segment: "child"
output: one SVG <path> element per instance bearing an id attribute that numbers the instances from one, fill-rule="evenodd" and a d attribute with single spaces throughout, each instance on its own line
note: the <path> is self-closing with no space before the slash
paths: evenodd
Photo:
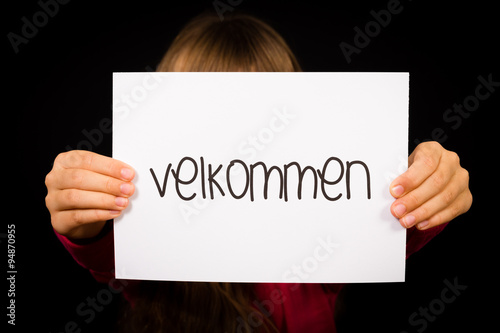
<path id="1" fill-rule="evenodd" d="M 335 332 L 335 302 L 342 285 L 334 284 L 301 284 L 267 283 L 256 284 L 187 282 L 127 281 L 114 280 L 112 219 L 120 215 L 127 205 L 134 192 L 134 171 L 132 167 L 118 160 L 85 151 L 71 151 L 57 156 L 53 168 L 46 178 L 47 194 L 46 203 L 56 235 L 78 263 L 89 270 L 98 281 L 106 283 L 116 291 L 121 291 L 131 305 L 124 315 L 122 330 L 133 332 L 141 331 L 224 332 L 275 331 L 284 332 Z M 201 15 L 189 22 L 176 38 L 158 67 L 159 71 L 301 71 L 298 62 L 281 36 L 265 23 L 248 15 L 236 15 L 221 22 L 216 15 Z M 434 142 L 427 142 L 419 145 L 409 157 L 409 169 L 395 179 L 388 189 L 395 198 L 390 211 L 407 230 L 407 256 L 417 251 L 444 228 L 447 223 L 470 208 L 473 199 L 468 187 L 468 172 L 460 166 L 458 156 Z"/>

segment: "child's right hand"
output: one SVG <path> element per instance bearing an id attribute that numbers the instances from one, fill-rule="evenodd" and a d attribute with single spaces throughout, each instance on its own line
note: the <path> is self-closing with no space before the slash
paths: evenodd
<path id="1" fill-rule="evenodd" d="M 135 188 L 131 181 L 134 177 L 135 173 L 131 167 L 118 160 L 91 152 L 75 150 L 59 154 L 56 158 L 52 169 L 47 175 L 45 181 L 48 192 L 45 201 L 51 216 L 51 222 L 54 230 L 60 234 L 73 239 L 90 238 L 96 236 L 103 228 L 107 220 L 117 217 L 128 204 L 128 199 L 134 192 Z"/>

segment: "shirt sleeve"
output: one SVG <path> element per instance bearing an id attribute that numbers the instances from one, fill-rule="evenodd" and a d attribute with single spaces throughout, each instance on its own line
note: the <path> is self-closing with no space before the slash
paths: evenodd
<path id="1" fill-rule="evenodd" d="M 100 283 L 107 283 L 114 278 L 114 241 L 112 229 L 112 223 L 108 221 L 108 222 L 99 235 L 94 238 L 86 240 L 73 240 L 61 235 L 54 230 L 57 237 L 76 262 L 81 266 L 89 270 L 93 277 Z"/>
<path id="2" fill-rule="evenodd" d="M 406 259 L 412 254 L 418 251 L 433 238 L 441 232 L 445 227 L 447 223 L 441 225 L 425 230 L 419 230 L 415 227 L 407 229 L 406 255 Z"/>

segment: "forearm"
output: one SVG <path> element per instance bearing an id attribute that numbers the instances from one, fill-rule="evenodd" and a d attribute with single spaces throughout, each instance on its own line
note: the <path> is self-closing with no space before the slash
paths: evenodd
<path id="1" fill-rule="evenodd" d="M 406 259 L 412 254 L 418 251 L 443 230 L 448 223 L 445 223 L 429 229 L 423 230 L 419 230 L 415 227 L 407 229 L 406 255 Z"/>
<path id="2" fill-rule="evenodd" d="M 112 228 L 112 222 L 109 220 L 99 234 L 92 238 L 84 239 L 70 239 L 54 231 L 56 235 L 66 249 L 79 265 L 89 270 L 90 272 L 98 282 L 106 283 L 112 278 L 114 278 L 114 242 Z"/>

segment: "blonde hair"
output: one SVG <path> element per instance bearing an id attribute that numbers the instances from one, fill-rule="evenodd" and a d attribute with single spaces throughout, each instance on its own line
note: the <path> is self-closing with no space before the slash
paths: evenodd
<path id="1" fill-rule="evenodd" d="M 298 61 L 285 41 L 274 29 L 264 22 L 254 17 L 244 14 L 238 14 L 225 17 L 222 22 L 217 15 L 209 14 L 201 14 L 190 21 L 176 37 L 157 68 L 161 72 L 231 72 L 246 71 L 269 72 L 294 72 L 301 71 Z"/>

